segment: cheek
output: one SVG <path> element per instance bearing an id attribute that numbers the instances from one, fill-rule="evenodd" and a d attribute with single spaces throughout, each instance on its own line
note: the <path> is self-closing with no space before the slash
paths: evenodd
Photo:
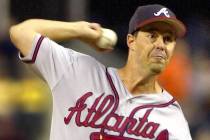
<path id="1" fill-rule="evenodd" d="M 171 58 L 173 54 L 175 47 L 175 43 L 170 44 L 167 48 L 168 48 L 167 51 L 168 49 L 169 58 Z"/>
<path id="2" fill-rule="evenodd" d="M 142 38 L 137 40 L 136 43 L 136 50 L 137 48 L 139 53 L 140 52 L 143 54 L 141 55 L 146 55 L 152 47 L 152 45 L 150 41 L 147 40 L 149 39 L 146 39 L 142 37 Z"/>
<path id="3" fill-rule="evenodd" d="M 144 36 L 139 34 L 135 43 L 135 50 L 136 48 L 135 52 L 137 56 L 139 62 L 140 61 L 147 61 L 148 56 L 152 48 L 152 45 L 150 41 Z"/>
<path id="4" fill-rule="evenodd" d="M 139 43 L 136 47 L 136 52 L 138 56 L 138 58 L 142 59 L 146 59 L 149 53 L 149 48 L 148 44 L 142 43 L 140 45 Z"/>

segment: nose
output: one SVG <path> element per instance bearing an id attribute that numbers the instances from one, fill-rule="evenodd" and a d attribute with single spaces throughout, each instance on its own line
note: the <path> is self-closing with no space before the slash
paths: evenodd
<path id="1" fill-rule="evenodd" d="M 160 34 L 154 43 L 156 48 L 157 47 L 159 49 L 163 50 L 165 47 L 165 45 L 163 37 L 162 37 Z"/>

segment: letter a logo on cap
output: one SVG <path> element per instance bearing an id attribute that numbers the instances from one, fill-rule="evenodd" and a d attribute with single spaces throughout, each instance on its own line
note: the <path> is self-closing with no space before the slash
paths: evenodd
<path id="1" fill-rule="evenodd" d="M 159 16 L 163 13 L 165 16 L 169 18 L 170 16 L 168 10 L 167 12 L 167 8 L 163 8 L 156 13 L 154 13 L 155 16 Z"/>

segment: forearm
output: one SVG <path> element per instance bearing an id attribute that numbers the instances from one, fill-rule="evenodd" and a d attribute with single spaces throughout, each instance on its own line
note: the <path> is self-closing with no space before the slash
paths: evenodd
<path id="1" fill-rule="evenodd" d="M 34 34 L 39 33 L 44 36 L 51 38 L 53 40 L 57 41 L 61 41 L 69 39 L 78 37 L 78 33 L 74 22 L 65 22 L 48 20 L 40 19 L 31 19 L 23 22 L 12 27 L 11 30 L 13 30 L 13 31 L 14 36 L 22 36 Z"/>
<path id="2" fill-rule="evenodd" d="M 73 38 L 77 38 L 79 35 L 77 27 L 74 22 L 68 22 L 54 21 L 50 20 L 36 19 L 30 19 L 32 20 L 28 20 L 16 26 L 20 26 L 20 29 L 25 30 L 26 32 L 29 30 L 33 31 L 37 33 L 39 33 L 52 39 L 53 40 L 61 41 L 65 40 L 69 40 Z"/>
<path id="3" fill-rule="evenodd" d="M 75 39 L 79 39 L 88 43 L 91 43 L 96 41 L 100 36 L 100 26 L 94 23 L 84 22 L 83 21 L 77 22 L 67 22 L 57 21 L 38 19 L 31 19 L 23 22 L 19 24 L 12 26 L 10 30 L 10 36 L 13 43 L 23 54 L 23 55 L 27 55 L 32 45 L 33 40 L 35 35 L 39 33 L 44 36 L 48 37 L 53 40 L 58 41 L 68 40 Z"/>

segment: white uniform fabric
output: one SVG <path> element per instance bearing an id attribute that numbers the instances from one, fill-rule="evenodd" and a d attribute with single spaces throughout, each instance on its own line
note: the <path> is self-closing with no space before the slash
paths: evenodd
<path id="1" fill-rule="evenodd" d="M 30 54 L 25 57 L 20 57 L 21 60 L 32 66 L 38 71 L 48 84 L 51 90 L 53 98 L 53 108 L 51 130 L 50 140 L 116 140 L 191 140 L 189 129 L 187 122 L 178 103 L 173 98 L 170 94 L 165 91 L 163 93 L 155 94 L 142 94 L 139 96 L 134 97 L 125 87 L 119 77 L 115 68 L 110 67 L 106 69 L 106 67 L 90 56 L 62 47 L 53 41 L 38 34 L 37 34 L 34 40 L 33 47 Z"/>

